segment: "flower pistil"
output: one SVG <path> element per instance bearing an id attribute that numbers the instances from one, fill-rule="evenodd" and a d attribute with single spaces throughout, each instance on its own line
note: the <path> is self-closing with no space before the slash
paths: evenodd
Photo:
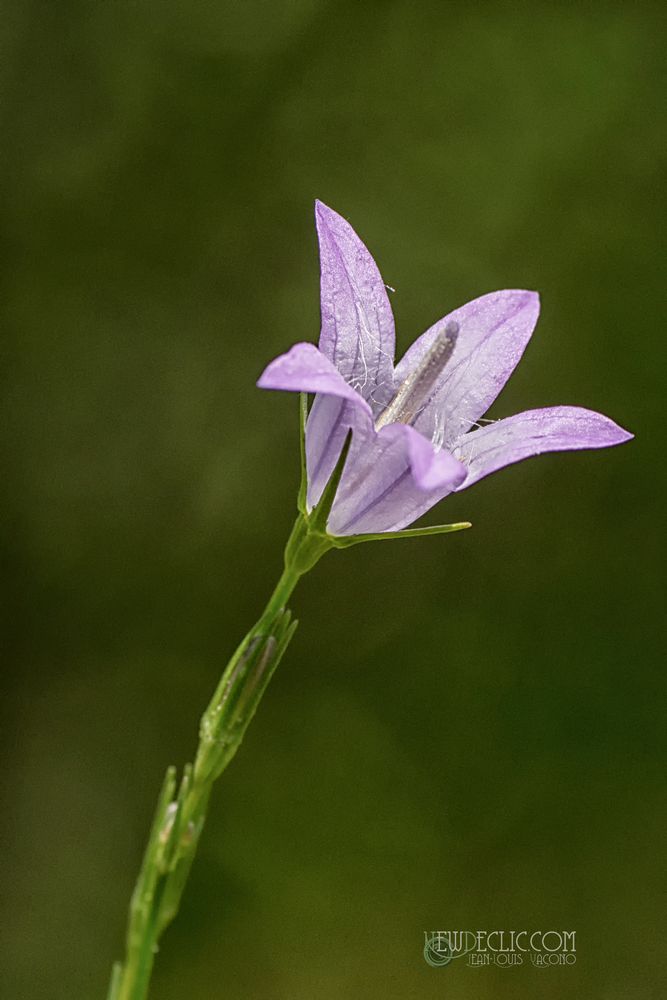
<path id="1" fill-rule="evenodd" d="M 455 321 L 450 321 L 438 335 L 418 366 L 410 372 L 398 389 L 393 399 L 375 422 L 376 431 L 391 423 L 412 424 L 430 398 L 438 380 L 453 353 L 459 333 L 459 324 Z"/>

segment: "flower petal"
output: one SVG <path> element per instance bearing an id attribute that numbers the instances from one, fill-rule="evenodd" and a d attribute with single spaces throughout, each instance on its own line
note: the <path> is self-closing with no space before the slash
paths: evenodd
<path id="1" fill-rule="evenodd" d="M 332 362 L 346 381 L 368 401 L 376 413 L 391 399 L 393 389 L 394 321 L 385 286 L 372 256 L 346 220 L 318 200 L 315 211 L 320 250 L 321 272 L 321 322 L 320 349 Z"/>
<path id="2" fill-rule="evenodd" d="M 457 445 L 456 454 L 468 467 L 468 476 L 459 489 L 467 488 L 485 476 L 508 465 L 545 452 L 599 448 L 616 445 L 632 439 L 633 435 L 602 414 L 579 407 L 559 406 L 551 408 L 537 409 L 523 412 L 464 435 Z"/>
<path id="3" fill-rule="evenodd" d="M 369 406 L 349 384 L 345 381 L 328 358 L 312 343 L 302 342 L 296 344 L 286 353 L 273 360 L 265 369 L 257 383 L 260 388 L 299 392 L 320 393 L 347 400 L 360 408 L 371 420 L 371 412 Z"/>
<path id="4" fill-rule="evenodd" d="M 297 343 L 285 354 L 278 357 L 267 366 L 257 383 L 262 388 L 300 392 L 317 393 L 306 424 L 306 454 L 308 477 L 308 505 L 311 509 L 318 501 L 338 459 L 349 427 L 368 434 L 372 429 L 373 419 L 369 405 L 344 379 L 326 356 L 311 343 Z"/>
<path id="5" fill-rule="evenodd" d="M 372 416 L 352 401 L 331 395 L 318 394 L 315 398 L 309 414 L 306 426 L 306 456 L 308 476 L 308 486 L 307 503 L 309 510 L 317 504 L 339 458 L 348 430 L 352 429 L 356 436 L 360 433 L 369 433 L 372 428 Z M 367 405 L 359 395 L 355 393 L 360 404 Z"/>
<path id="6" fill-rule="evenodd" d="M 424 436 L 442 441 L 448 448 L 483 415 L 500 392 L 523 354 L 539 316 L 539 298 L 536 292 L 521 290 L 502 290 L 485 295 L 463 306 L 442 319 L 422 335 L 406 353 L 396 369 L 395 382 L 402 382 L 420 362 L 437 336 L 450 323 L 455 322 L 459 326 L 458 338 L 452 356 L 428 401 L 413 424 Z"/>
<path id="7" fill-rule="evenodd" d="M 462 482 L 465 476 L 465 468 L 446 451 L 437 449 L 413 428 L 402 424 L 391 424 L 376 432 L 355 435 L 346 467 L 330 516 L 328 528 L 333 534 L 344 535 L 397 530 L 409 524 Z"/>

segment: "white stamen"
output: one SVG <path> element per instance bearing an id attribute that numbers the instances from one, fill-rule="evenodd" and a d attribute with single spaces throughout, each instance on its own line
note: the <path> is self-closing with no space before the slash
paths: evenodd
<path id="1" fill-rule="evenodd" d="M 445 366 L 451 357 L 457 341 L 459 326 L 455 321 L 450 321 L 442 332 L 438 334 L 431 346 L 416 369 L 411 372 L 399 388 L 391 402 L 379 416 L 375 425 L 377 430 L 391 423 L 399 423 L 410 424 L 417 416 L 429 398 Z"/>

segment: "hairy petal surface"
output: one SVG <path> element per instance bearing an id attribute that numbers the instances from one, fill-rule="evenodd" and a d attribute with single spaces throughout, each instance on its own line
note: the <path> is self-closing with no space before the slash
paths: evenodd
<path id="1" fill-rule="evenodd" d="M 575 406 L 559 406 L 523 412 L 462 436 L 454 452 L 468 466 L 468 476 L 458 489 L 467 488 L 485 476 L 508 465 L 545 452 L 600 448 L 619 444 L 631 439 L 633 435 L 602 414 Z"/>
<path id="2" fill-rule="evenodd" d="M 299 392 L 320 393 L 350 401 L 371 419 L 371 411 L 368 405 L 359 395 L 342 377 L 328 358 L 319 351 L 313 344 L 302 342 L 294 345 L 289 351 L 273 360 L 266 368 L 257 382 L 259 388 Z"/>
<path id="3" fill-rule="evenodd" d="M 413 428 L 402 424 L 391 424 L 376 432 L 355 434 L 346 466 L 330 516 L 328 527 L 333 534 L 344 535 L 397 530 L 408 524 L 463 481 L 466 469 L 446 451 L 437 449 Z"/>
<path id="4" fill-rule="evenodd" d="M 483 415 L 501 391 L 520 359 L 531 336 L 539 315 L 539 298 L 536 292 L 521 290 L 503 290 L 482 296 L 449 314 L 424 333 L 407 352 L 397 367 L 395 377 L 397 382 L 403 381 L 419 364 L 440 332 L 453 321 L 458 325 L 458 337 L 452 356 L 414 425 L 422 434 L 449 447 Z"/>
<path id="5" fill-rule="evenodd" d="M 394 320 L 386 289 L 376 264 L 366 247 L 346 220 L 318 200 L 315 211 L 321 261 L 321 332 L 319 346 L 347 382 L 367 400 L 376 414 L 393 395 Z"/>

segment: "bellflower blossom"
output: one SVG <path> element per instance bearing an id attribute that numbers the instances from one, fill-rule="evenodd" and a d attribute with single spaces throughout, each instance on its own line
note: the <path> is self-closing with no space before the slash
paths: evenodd
<path id="1" fill-rule="evenodd" d="M 258 380 L 259 387 L 316 394 L 306 425 L 307 509 L 316 506 L 339 458 L 348 432 L 352 431 L 351 447 L 327 523 L 328 533 L 337 536 L 391 532 L 405 528 L 451 492 L 465 489 L 498 469 L 542 452 L 606 447 L 627 441 L 633 436 L 602 414 L 575 406 L 560 406 L 530 410 L 493 422 L 481 422 L 521 358 L 539 316 L 539 297 L 534 291 L 504 290 L 486 294 L 449 313 L 418 338 L 394 367 L 394 322 L 386 288 L 374 259 L 347 221 L 319 201 L 315 206 L 321 265 L 321 332 L 318 346 L 300 342 L 270 363 Z"/>

